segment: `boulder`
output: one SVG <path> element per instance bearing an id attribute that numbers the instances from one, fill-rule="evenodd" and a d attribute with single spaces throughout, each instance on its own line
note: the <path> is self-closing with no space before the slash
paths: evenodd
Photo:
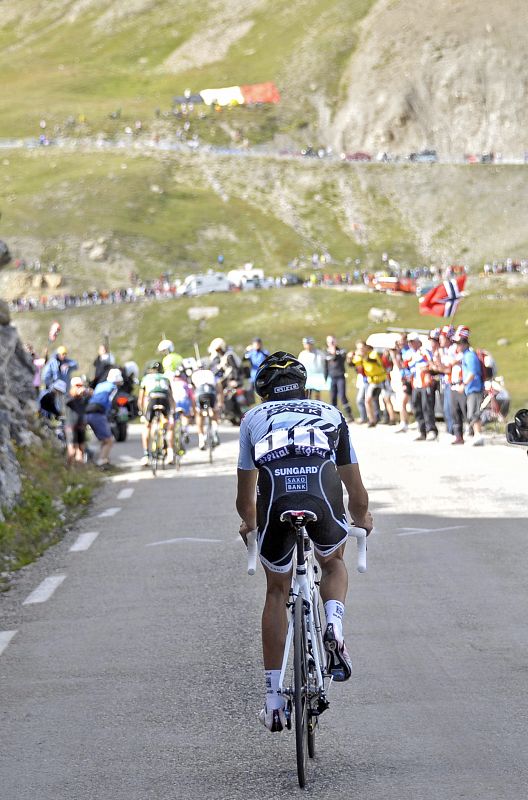
<path id="1" fill-rule="evenodd" d="M 88 255 L 89 259 L 92 261 L 105 261 L 107 257 L 107 246 L 104 244 L 100 244 L 98 243 L 93 246 Z"/>
<path id="2" fill-rule="evenodd" d="M 63 280 L 62 275 L 55 273 L 49 273 L 45 275 L 45 282 L 48 288 L 55 290 L 59 288 L 62 284 Z"/>
<path id="3" fill-rule="evenodd" d="M 11 255 L 9 249 L 7 245 L 4 241 L 0 240 L 0 266 L 3 266 L 7 264 L 11 261 Z"/>
<path id="4" fill-rule="evenodd" d="M 377 324 L 394 322 L 396 320 L 397 316 L 395 312 L 389 309 L 383 309 L 372 307 L 368 313 L 368 320 L 372 322 Z"/>
<path id="5" fill-rule="evenodd" d="M 0 325 L 4 326 L 10 324 L 11 318 L 11 314 L 10 309 L 8 303 L 4 300 L 0 298 Z"/>
<path id="6" fill-rule="evenodd" d="M 5 324 L 0 327 L 0 488 L 1 508 L 8 509 L 14 505 L 21 488 L 20 473 L 14 446 L 31 446 L 39 439 L 31 430 L 31 423 L 35 416 L 36 406 L 34 397 L 33 378 L 34 371 L 31 358 L 23 346 L 15 327 Z M 0 508 L 0 520 L 2 516 Z"/>

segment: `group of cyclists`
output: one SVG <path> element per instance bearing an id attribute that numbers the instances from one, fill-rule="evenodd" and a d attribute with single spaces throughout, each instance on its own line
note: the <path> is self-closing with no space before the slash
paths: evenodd
<path id="1" fill-rule="evenodd" d="M 169 464 L 174 462 L 176 455 L 174 449 L 174 421 L 176 415 L 181 415 L 184 433 L 183 444 L 189 441 L 189 425 L 194 421 L 198 435 L 198 445 L 201 450 L 206 449 L 205 420 L 207 414 L 211 419 L 213 447 L 219 446 L 218 424 L 224 401 L 224 392 L 229 383 L 239 381 L 240 360 L 222 338 L 216 337 L 210 342 L 207 359 L 185 358 L 176 352 L 174 342 L 164 338 L 158 345 L 156 358 L 148 362 L 139 386 L 138 405 L 140 414 L 144 422 L 142 433 L 143 456 L 141 462 L 144 467 L 149 463 L 148 445 L 155 406 L 163 407 L 163 415 L 167 422 L 167 459 Z"/>

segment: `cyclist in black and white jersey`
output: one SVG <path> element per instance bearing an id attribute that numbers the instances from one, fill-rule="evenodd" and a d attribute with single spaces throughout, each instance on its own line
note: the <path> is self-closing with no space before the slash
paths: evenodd
<path id="1" fill-rule="evenodd" d="M 249 530 L 258 529 L 259 554 L 266 574 L 267 590 L 262 619 L 262 633 L 266 688 L 266 704 L 260 715 L 261 720 L 271 731 L 280 731 L 284 726 L 284 697 L 277 692 L 287 628 L 286 606 L 290 585 L 295 539 L 287 524 L 279 522 L 281 513 L 288 509 L 311 510 L 317 515 L 317 521 L 306 526 L 322 571 L 320 589 L 327 621 L 324 639 L 328 653 L 328 667 L 335 680 L 342 681 L 351 677 L 352 664 L 343 639 L 342 624 L 348 577 L 343 558 L 347 534 L 347 523 L 343 500 L 343 483 L 349 495 L 348 506 L 354 524 L 370 532 L 373 526 L 372 517 L 368 509 L 368 495 L 363 485 L 347 422 L 333 405 L 305 398 L 306 369 L 292 354 L 280 351 L 268 356 L 255 375 L 255 389 L 264 401 L 246 414 L 241 423 L 236 507 L 242 519 L 240 534 L 245 541 Z"/>

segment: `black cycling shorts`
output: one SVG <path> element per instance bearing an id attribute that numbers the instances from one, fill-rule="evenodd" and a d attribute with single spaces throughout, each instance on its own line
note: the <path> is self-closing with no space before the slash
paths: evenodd
<path id="1" fill-rule="evenodd" d="M 347 541 L 348 529 L 343 502 L 343 493 L 341 481 L 335 465 L 332 461 L 308 457 L 299 457 L 278 460 L 259 469 L 257 492 L 257 521 L 261 562 L 273 572 L 286 573 L 291 569 L 296 540 L 295 532 L 291 530 L 289 524 L 280 522 L 280 514 L 288 510 L 306 510 L 314 512 L 318 521 L 307 525 L 307 531 L 317 553 L 322 556 L 329 556 Z"/>
<path id="2" fill-rule="evenodd" d="M 216 404 L 217 396 L 215 392 L 204 392 L 198 394 L 196 398 L 200 409 L 210 408 L 214 409 Z"/>
<path id="3" fill-rule="evenodd" d="M 169 399 L 167 395 L 161 395 L 151 394 L 149 397 L 147 408 L 144 415 L 148 423 L 151 423 L 155 413 L 155 406 L 163 406 L 163 415 L 168 419 L 171 412 Z"/>

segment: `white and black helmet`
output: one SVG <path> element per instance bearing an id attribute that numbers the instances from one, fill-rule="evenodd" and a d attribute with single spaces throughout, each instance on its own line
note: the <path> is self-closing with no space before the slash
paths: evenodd
<path id="1" fill-rule="evenodd" d="M 170 353 L 174 352 L 175 348 L 174 344 L 171 340 L 163 339 L 158 345 L 157 349 L 158 353 Z"/>
<path id="2" fill-rule="evenodd" d="M 262 399 L 279 399 L 300 398 L 304 397 L 307 372 L 303 364 L 291 354 L 284 351 L 277 351 L 266 358 L 259 367 L 255 377 L 255 390 Z"/>

